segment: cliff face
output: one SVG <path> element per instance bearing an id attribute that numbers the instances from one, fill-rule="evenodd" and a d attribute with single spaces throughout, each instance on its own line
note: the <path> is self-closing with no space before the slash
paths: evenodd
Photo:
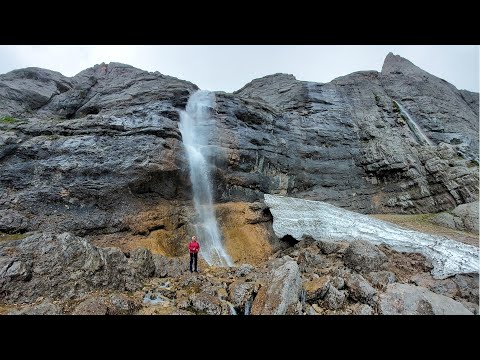
<path id="1" fill-rule="evenodd" d="M 470 160 L 478 158 L 478 94 L 462 91 L 416 67 L 407 60 L 388 54 L 381 73 L 370 71 L 353 73 L 324 84 L 296 80 L 292 75 L 277 74 L 254 80 L 233 94 L 216 92 L 216 105 L 212 113 L 216 120 L 210 141 L 217 202 L 252 202 L 263 199 L 263 193 L 280 194 L 326 202 L 363 213 L 395 212 L 406 213 L 442 211 L 478 199 L 478 164 Z M 30 68 L 13 71 L 0 77 L 0 231 L 13 233 L 35 230 L 73 231 L 77 235 L 121 234 L 123 238 L 149 237 L 165 253 L 174 253 L 190 231 L 189 222 L 193 215 L 187 163 L 178 126 L 180 111 L 197 87 L 191 83 L 157 73 L 149 73 L 126 65 L 111 63 L 98 65 L 70 78 L 49 70 Z M 434 146 L 421 145 L 394 100 L 405 108 Z M 251 231 L 262 232 L 267 216 L 258 206 L 253 224 L 263 227 Z M 227 209 L 244 208 L 233 204 L 222 210 L 228 218 Z"/>
<path id="2" fill-rule="evenodd" d="M 291 75 L 277 74 L 252 81 L 233 95 L 217 94 L 219 124 L 228 151 L 219 150 L 217 156 L 228 164 L 227 170 L 220 170 L 222 176 L 218 182 L 226 188 L 218 194 L 219 198 L 254 199 L 261 193 L 273 193 L 324 201 L 361 212 L 434 212 L 452 207 L 456 204 L 474 201 L 478 195 L 478 164 L 471 159 L 478 159 L 478 108 L 474 111 L 479 94 L 456 90 L 452 85 L 423 71 L 405 59 L 389 54 L 386 59 L 381 73 L 371 71 L 354 73 L 334 80 L 326 84 L 298 81 Z M 414 132 L 408 118 L 394 101 L 402 106 L 434 146 L 423 145 Z M 225 169 L 224 163 L 218 162 L 218 169 Z"/>

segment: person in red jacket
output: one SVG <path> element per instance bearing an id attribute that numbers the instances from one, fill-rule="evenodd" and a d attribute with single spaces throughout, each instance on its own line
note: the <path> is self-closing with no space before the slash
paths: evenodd
<path id="1" fill-rule="evenodd" d="M 192 272 L 192 263 L 194 263 L 194 271 L 197 272 L 197 267 L 198 253 L 200 249 L 200 246 L 195 235 L 194 235 L 188 245 L 188 248 L 190 252 L 190 272 Z"/>

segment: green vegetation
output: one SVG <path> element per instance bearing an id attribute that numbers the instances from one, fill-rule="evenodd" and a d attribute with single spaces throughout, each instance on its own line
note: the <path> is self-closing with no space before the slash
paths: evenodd
<path id="1" fill-rule="evenodd" d="M 5 116 L 1 118 L 0 117 L 0 122 L 5 123 L 14 123 L 19 121 L 19 120 L 14 118 L 11 116 Z"/>
<path id="2" fill-rule="evenodd" d="M 380 100 L 379 96 L 375 94 L 374 97 L 375 95 L 375 101 L 378 103 Z"/>
<path id="3" fill-rule="evenodd" d="M 3 241 L 8 241 L 19 240 L 24 238 L 28 236 L 28 234 L 24 233 L 11 234 L 0 232 L 0 242 Z"/>

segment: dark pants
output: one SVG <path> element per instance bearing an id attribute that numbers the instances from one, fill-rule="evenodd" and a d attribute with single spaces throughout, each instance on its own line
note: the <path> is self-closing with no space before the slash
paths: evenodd
<path id="1" fill-rule="evenodd" d="M 194 271 L 197 272 L 197 265 L 198 253 L 190 253 L 190 272 L 192 272 L 192 264 L 194 261 Z"/>

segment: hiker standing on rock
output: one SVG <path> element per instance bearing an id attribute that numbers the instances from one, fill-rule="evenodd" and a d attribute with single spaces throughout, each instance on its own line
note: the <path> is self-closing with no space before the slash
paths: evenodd
<path id="1" fill-rule="evenodd" d="M 197 272 L 197 267 L 198 253 L 200 249 L 200 246 L 195 235 L 194 235 L 188 245 L 188 246 L 190 253 L 190 272 L 192 272 L 192 263 L 194 263 L 194 271 Z"/>

